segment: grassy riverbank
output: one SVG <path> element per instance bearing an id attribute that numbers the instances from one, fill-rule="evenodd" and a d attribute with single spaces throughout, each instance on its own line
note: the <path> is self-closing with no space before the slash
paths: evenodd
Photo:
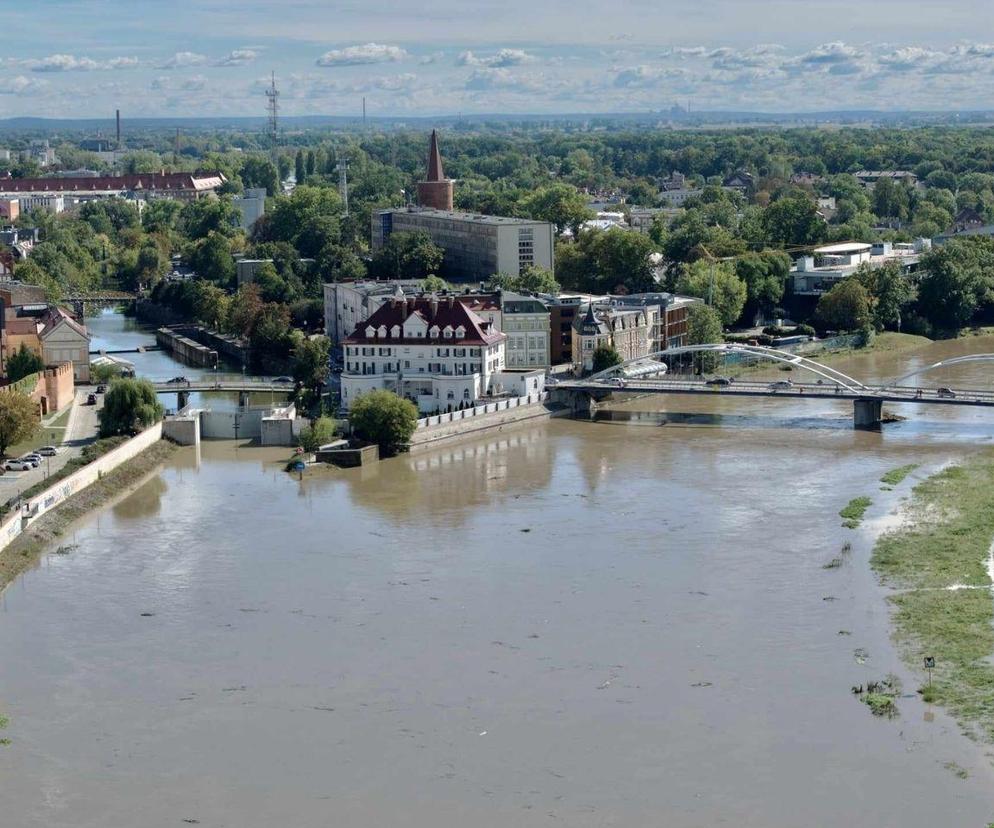
<path id="1" fill-rule="evenodd" d="M 915 351 L 932 344 L 933 340 L 923 336 L 886 331 L 875 335 L 869 345 L 862 347 L 850 347 L 835 349 L 824 349 L 805 352 L 803 355 L 829 365 L 835 360 L 850 358 L 854 356 L 887 353 L 899 353 Z"/>
<path id="2" fill-rule="evenodd" d="M 994 743 L 994 595 L 991 590 L 990 551 L 994 535 L 994 453 L 987 452 L 960 465 L 944 470 L 915 487 L 903 527 L 879 538 L 871 562 L 884 583 L 897 591 L 893 594 L 895 639 L 908 665 L 921 672 L 926 655 L 936 659 L 929 699 L 949 709 L 969 735 Z"/>
<path id="3" fill-rule="evenodd" d="M 176 446 L 164 440 L 160 440 L 138 455 L 40 518 L 22 535 L 6 548 L 0 551 L 0 591 L 24 571 L 36 563 L 45 549 L 57 542 L 68 526 L 91 510 L 104 504 L 123 491 L 134 485 L 159 465 L 176 450 Z"/>

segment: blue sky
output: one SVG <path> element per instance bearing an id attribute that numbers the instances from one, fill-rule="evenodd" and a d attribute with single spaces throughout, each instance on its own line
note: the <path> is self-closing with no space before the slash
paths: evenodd
<path id="1" fill-rule="evenodd" d="M 530 113 L 648 111 L 690 101 L 693 108 L 798 111 L 833 109 L 994 109 L 994 27 L 988 1 L 949 0 L 944 4 L 906 0 L 527 0 L 428 0 L 424 2 L 285 0 L 0 0 L 0 116 L 106 117 L 118 106 L 127 116 L 263 115 L 268 73 L 276 71 L 285 114 L 357 114 L 365 95 L 371 114 L 416 115 L 493 112 Z"/>

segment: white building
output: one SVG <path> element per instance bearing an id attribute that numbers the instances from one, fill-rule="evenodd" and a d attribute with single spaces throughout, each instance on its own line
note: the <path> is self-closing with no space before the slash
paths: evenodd
<path id="1" fill-rule="evenodd" d="M 467 407 L 501 390 L 505 361 L 505 335 L 470 310 L 453 296 L 442 298 L 394 299 L 382 305 L 372 316 L 360 323 L 344 343 L 344 370 L 341 379 L 343 407 L 350 408 L 361 395 L 375 389 L 386 389 L 415 402 L 422 413 L 431 413 Z"/>
<path id="2" fill-rule="evenodd" d="M 799 258 L 791 271 L 790 278 L 795 295 L 819 295 L 826 292 L 843 280 L 852 276 L 862 264 L 875 268 L 893 262 L 898 263 L 909 274 L 917 269 L 922 253 L 931 247 L 931 239 L 919 239 L 912 243 L 893 243 L 889 242 L 874 244 L 859 242 L 848 242 L 823 246 L 813 249 L 812 255 Z"/>
<path id="3" fill-rule="evenodd" d="M 548 368 L 551 364 L 550 337 L 550 310 L 543 302 L 536 298 L 502 291 L 500 299 L 501 320 L 498 326 L 507 337 L 505 352 L 506 365 L 509 369 L 538 368 Z"/>
<path id="4" fill-rule="evenodd" d="M 90 336 L 86 328 L 75 320 L 68 312 L 61 308 L 51 307 L 42 318 L 43 326 L 39 334 L 42 348 L 42 356 L 47 366 L 71 361 L 73 368 L 74 380 L 77 384 L 90 382 L 90 367 L 89 352 Z"/>
<path id="5" fill-rule="evenodd" d="M 251 231 L 256 221 L 264 215 L 267 192 L 265 188 L 247 188 L 242 195 L 233 197 L 232 204 L 239 212 L 240 216 L 239 227 L 246 231 Z"/>
<path id="6" fill-rule="evenodd" d="M 610 347 L 617 351 L 623 362 L 648 356 L 653 350 L 653 336 L 659 311 L 658 306 L 648 306 L 636 308 L 598 307 L 591 303 L 587 308 L 585 315 L 574 320 L 572 330 L 572 359 L 574 372 L 578 374 L 593 371 L 593 354 L 598 347 Z"/>

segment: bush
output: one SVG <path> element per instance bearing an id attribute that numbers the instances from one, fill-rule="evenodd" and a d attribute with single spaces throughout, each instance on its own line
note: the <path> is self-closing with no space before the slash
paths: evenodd
<path id="1" fill-rule="evenodd" d="M 349 417 L 352 428 L 356 436 L 365 441 L 377 444 L 385 454 L 394 454 L 406 448 L 416 428 L 418 413 L 416 406 L 408 400 L 402 398 L 392 392 L 384 390 L 376 390 L 362 395 L 352 406 Z"/>
<path id="2" fill-rule="evenodd" d="M 301 447 L 308 452 L 315 452 L 322 446 L 332 441 L 336 433 L 334 420 L 326 417 L 322 417 L 315 420 L 312 425 L 302 429 L 299 438 Z"/>
<path id="3" fill-rule="evenodd" d="M 130 379 L 119 379 L 112 384 L 105 397 L 104 405 L 99 414 L 100 424 L 100 435 L 104 437 L 136 433 L 158 422 L 164 414 L 164 408 L 158 401 L 154 388 L 148 380 Z"/>
<path id="4" fill-rule="evenodd" d="M 614 347 L 610 345 L 599 345 L 594 351 L 592 357 L 592 369 L 595 374 L 621 364 L 622 358 Z"/>

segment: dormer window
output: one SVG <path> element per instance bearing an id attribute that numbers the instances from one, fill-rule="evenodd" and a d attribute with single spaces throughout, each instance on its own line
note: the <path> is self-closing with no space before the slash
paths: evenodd
<path id="1" fill-rule="evenodd" d="M 366 337 L 371 339 L 375 337 L 375 329 L 371 326 L 367 326 L 366 331 Z"/>
<path id="2" fill-rule="evenodd" d="M 432 338 L 438 338 L 440 333 L 440 328 L 436 325 L 432 325 L 429 331 L 429 336 Z"/>
<path id="3" fill-rule="evenodd" d="M 401 334 L 401 329 L 399 325 L 394 325 L 391 330 L 391 336 L 395 338 L 399 338 Z"/>
<path id="4" fill-rule="evenodd" d="M 387 329 L 385 325 L 380 325 L 377 332 L 378 337 L 383 338 L 387 338 Z"/>
<path id="5" fill-rule="evenodd" d="M 455 334 L 456 338 L 464 338 L 466 334 L 466 330 L 464 326 L 460 325 L 455 329 Z"/>
<path id="6" fill-rule="evenodd" d="M 451 339 L 453 336 L 453 330 L 451 325 L 447 325 L 443 330 L 443 334 L 444 338 Z"/>

